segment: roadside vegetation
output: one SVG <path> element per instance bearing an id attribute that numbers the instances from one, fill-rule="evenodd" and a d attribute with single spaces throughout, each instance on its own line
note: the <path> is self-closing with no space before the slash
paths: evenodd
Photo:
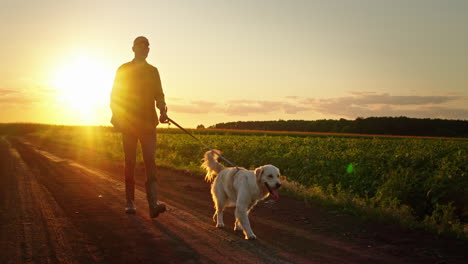
<path id="1" fill-rule="evenodd" d="M 216 124 L 210 127 L 220 129 L 243 129 L 254 130 L 277 131 L 291 131 L 314 132 L 341 133 L 392 135 L 421 136 L 444 137 L 468 137 L 468 120 L 458 120 L 409 118 L 401 116 L 399 117 L 373 117 L 363 118 L 359 117 L 354 120 L 347 120 L 342 118 L 338 120 L 289 120 L 267 121 L 243 121 L 223 123 Z"/>
<path id="2" fill-rule="evenodd" d="M 318 201 L 328 206 L 338 207 L 347 212 L 366 218 L 399 223 L 405 227 L 426 229 L 441 234 L 449 234 L 464 238 L 468 238 L 468 140 L 425 138 L 362 137 L 333 136 L 259 132 L 255 133 L 206 130 L 190 130 L 206 144 L 222 151 L 225 156 L 238 165 L 250 169 L 266 164 L 273 164 L 281 169 L 285 181 L 283 193 L 302 198 L 307 202 Z M 32 127 L 17 125 L 0 125 L 0 132 L 16 135 L 25 133 L 39 138 L 44 143 L 75 145 L 77 150 L 92 149 L 111 159 L 123 160 L 120 135 L 108 127 L 80 127 L 32 125 Z M 203 172 L 200 168 L 201 159 L 206 149 L 195 140 L 175 129 L 158 129 L 157 165 L 190 171 L 195 175 L 203 176 Z M 140 153 L 137 159 L 142 160 Z"/>

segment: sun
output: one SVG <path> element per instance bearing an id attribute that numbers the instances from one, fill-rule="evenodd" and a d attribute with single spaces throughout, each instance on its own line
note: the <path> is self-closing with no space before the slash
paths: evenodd
<path id="1" fill-rule="evenodd" d="M 57 101 L 66 105 L 70 110 L 77 111 L 84 120 L 92 118 L 98 108 L 108 105 L 113 78 L 111 69 L 102 63 L 87 56 L 82 55 L 68 61 L 56 71 L 54 79 L 54 84 L 57 94 Z"/>

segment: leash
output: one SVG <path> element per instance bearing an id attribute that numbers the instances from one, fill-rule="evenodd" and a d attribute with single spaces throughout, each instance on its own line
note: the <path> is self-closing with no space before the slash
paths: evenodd
<path id="1" fill-rule="evenodd" d="M 208 145 L 204 143 L 199 139 L 194 136 L 189 132 L 177 123 L 168 117 L 167 119 L 168 121 L 176 126 L 184 132 L 196 140 L 200 143 L 206 148 L 210 150 L 216 154 L 222 159 L 232 166 L 237 168 L 238 166 L 232 162 L 216 151 Z"/>

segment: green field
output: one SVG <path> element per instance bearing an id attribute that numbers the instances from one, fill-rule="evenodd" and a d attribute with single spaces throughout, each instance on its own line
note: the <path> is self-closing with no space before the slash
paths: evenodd
<path id="1" fill-rule="evenodd" d="M 290 192 L 306 199 L 318 198 L 331 200 L 345 208 L 360 208 L 351 212 L 359 214 L 380 214 L 384 217 L 391 216 L 409 225 L 421 225 L 439 232 L 447 232 L 465 236 L 468 217 L 468 140 L 377 137 L 322 136 L 283 133 L 279 134 L 238 132 L 190 130 L 206 144 L 221 150 L 226 157 L 238 165 L 250 169 L 266 164 L 273 164 L 278 167 L 289 182 L 297 182 L 285 186 Z M 123 156 L 119 134 L 106 127 L 82 127 L 42 126 L 31 134 L 41 137 L 44 142 L 52 142 L 77 145 L 77 149 L 85 147 L 92 148 L 110 158 L 122 161 Z M 187 170 L 197 175 L 203 175 L 200 166 L 202 156 L 206 149 L 195 140 L 178 130 L 172 129 L 159 129 L 158 134 L 158 147 L 156 161 L 158 165 Z"/>

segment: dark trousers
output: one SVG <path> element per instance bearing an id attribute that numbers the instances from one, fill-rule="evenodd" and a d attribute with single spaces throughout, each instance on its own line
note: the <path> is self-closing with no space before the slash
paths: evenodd
<path id="1" fill-rule="evenodd" d="M 129 133 L 122 133 L 122 137 L 124 153 L 125 157 L 125 174 L 126 196 L 127 200 L 134 200 L 134 193 L 135 183 L 134 174 L 136 162 L 136 158 L 137 144 L 139 140 L 143 157 L 145 165 L 145 169 L 147 178 L 146 187 L 147 185 L 147 195 L 151 195 L 148 192 L 148 186 L 154 185 L 155 187 L 156 181 L 156 166 L 155 161 L 156 139 L 156 132 L 150 132 L 148 133 L 142 133 L 137 135 Z M 154 199 L 156 199 L 156 193 L 153 193 Z"/>

